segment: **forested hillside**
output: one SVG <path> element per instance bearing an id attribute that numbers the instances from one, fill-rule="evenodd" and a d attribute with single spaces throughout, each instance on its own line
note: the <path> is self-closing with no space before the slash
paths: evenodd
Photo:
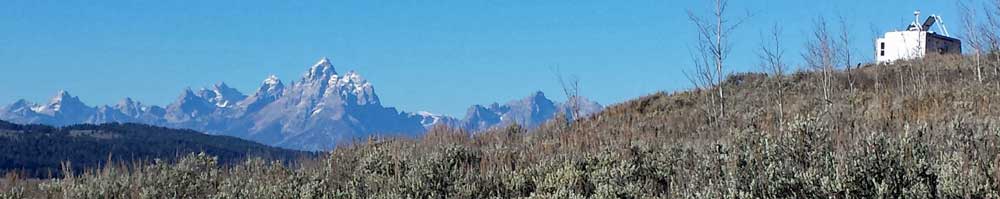
<path id="1" fill-rule="evenodd" d="M 823 73 L 810 70 L 779 76 L 750 73 L 730 75 L 723 85 L 733 97 L 726 100 L 726 114 L 720 114 L 714 95 L 716 86 L 673 93 L 657 93 L 610 107 L 600 114 L 572 122 L 558 119 L 530 132 L 516 126 L 473 135 L 441 126 L 419 139 L 377 139 L 338 148 L 315 161 L 292 167 L 252 159 L 234 166 L 219 166 L 210 155 L 190 155 L 176 164 L 161 163 L 134 167 L 107 167 L 103 172 L 38 183 L 9 178 L 4 184 L 7 196 L 90 198 L 119 197 L 186 198 L 240 198 L 251 197 L 278 198 L 542 198 L 777 198 L 997 198 L 1000 173 L 1000 127 L 997 119 L 1000 114 L 1000 75 L 997 62 L 984 62 L 982 82 L 970 57 L 939 57 L 887 65 L 873 65 Z"/>
<path id="2" fill-rule="evenodd" d="M 110 161 L 115 164 L 124 165 L 136 163 L 150 163 L 157 159 L 168 162 L 184 155 L 203 152 L 217 157 L 220 163 L 226 164 L 252 157 L 289 161 L 308 157 L 312 154 L 305 152 L 276 148 L 232 137 L 209 135 L 189 130 L 180 130 L 137 124 L 76 125 L 59 128 L 42 125 L 17 125 L 0 120 L 0 170 L 30 177 L 44 178 L 61 176 L 64 170 L 79 172 L 102 167 Z"/>

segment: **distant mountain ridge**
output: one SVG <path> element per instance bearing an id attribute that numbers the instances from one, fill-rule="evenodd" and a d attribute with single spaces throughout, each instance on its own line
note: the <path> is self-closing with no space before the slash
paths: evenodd
<path id="1" fill-rule="evenodd" d="M 465 129 L 471 132 L 515 124 L 533 128 L 563 112 L 570 112 L 568 106 L 548 99 L 539 91 L 524 99 L 486 106 L 476 105 L 471 107 L 463 119 L 423 112 L 409 113 L 382 105 L 372 84 L 355 71 L 339 74 L 328 58 L 322 58 L 307 70 L 299 80 L 287 85 L 275 75 L 268 76 L 254 93 L 247 95 L 223 83 L 196 90 L 189 88 L 183 90 L 176 100 L 164 107 L 144 104 L 127 98 L 114 105 L 107 105 L 92 107 L 85 105 L 79 98 L 61 90 L 45 104 L 35 104 L 22 99 L 0 108 L 0 119 L 23 124 L 33 123 L 61 126 L 86 123 L 94 124 L 116 122 L 132 122 L 176 128 L 186 128 L 209 133 L 234 136 L 284 148 L 307 150 L 318 150 L 329 149 L 337 144 L 373 135 L 386 136 L 418 136 L 428 128 L 438 125 L 445 125 Z M 587 115 L 600 111 L 603 106 L 580 97 L 581 113 Z"/>
<path id="2" fill-rule="evenodd" d="M 510 101 L 502 105 L 498 103 L 494 103 L 485 106 L 481 105 L 474 105 L 468 109 L 465 118 L 461 120 L 461 126 L 465 129 L 471 131 L 478 131 L 487 130 L 491 128 L 502 127 L 514 124 L 518 124 L 528 128 L 534 128 L 553 118 L 559 114 L 569 113 L 569 117 L 572 118 L 572 105 L 568 103 L 558 103 L 548 99 L 541 90 L 527 97 L 519 100 Z M 569 100 L 577 102 L 581 117 L 585 117 L 601 111 L 603 106 L 595 102 L 593 102 L 581 97 L 576 100 Z"/>

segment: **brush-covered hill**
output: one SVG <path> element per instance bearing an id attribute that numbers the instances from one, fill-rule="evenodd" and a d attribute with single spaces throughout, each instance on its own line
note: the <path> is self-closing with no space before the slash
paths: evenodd
<path id="1" fill-rule="evenodd" d="M 13 171 L 33 177 L 61 176 L 64 166 L 77 172 L 103 167 L 110 160 L 114 164 L 126 164 L 151 162 L 157 159 L 169 161 L 188 154 L 202 152 L 217 157 L 219 162 L 225 164 L 242 161 L 247 158 L 254 157 L 277 160 L 290 161 L 309 157 L 313 154 L 304 152 L 277 148 L 233 137 L 209 135 L 189 130 L 181 130 L 138 124 L 123 124 L 113 123 L 97 125 L 73 125 L 60 128 L 42 125 L 20 125 L 0 120 L 0 170 L 8 172 Z"/>
<path id="2" fill-rule="evenodd" d="M 693 140 L 714 141 L 730 137 L 735 132 L 750 130 L 770 132 L 787 131 L 797 122 L 813 121 L 837 136 L 837 140 L 848 139 L 853 134 L 926 130 L 939 131 L 958 125 L 969 127 L 996 123 L 1000 113 L 1000 63 L 992 62 L 983 63 L 981 71 L 983 78 L 979 80 L 974 62 L 962 57 L 943 56 L 911 61 L 906 61 L 885 65 L 866 65 L 858 68 L 838 69 L 827 78 L 819 71 L 804 69 L 794 73 L 776 77 L 760 73 L 742 73 L 730 75 L 723 85 L 726 92 L 725 115 L 720 117 L 716 88 L 694 89 L 670 93 L 662 92 L 608 107 L 604 112 L 567 128 L 573 135 L 594 134 L 586 142 L 641 140 L 632 136 L 663 138 L 655 141 L 689 143 Z"/>
<path id="3" fill-rule="evenodd" d="M 8 195 L 57 196 L 76 198 L 119 196 L 202 198 L 218 197 L 315 198 L 884 198 L 1000 198 L 1000 124 L 997 120 L 1000 91 L 1000 62 L 989 61 L 978 67 L 964 57 L 938 57 L 886 65 L 875 65 L 825 72 L 809 70 L 783 75 L 769 75 L 753 73 L 733 74 L 721 86 L 726 92 L 724 101 L 715 97 L 717 86 L 670 93 L 658 93 L 611 106 L 599 114 L 569 122 L 559 117 L 533 130 L 515 126 L 474 134 L 443 127 L 435 128 L 419 139 L 372 139 L 368 142 L 338 147 L 314 165 L 294 167 L 250 161 L 232 168 L 212 164 L 207 156 L 189 156 L 180 164 L 140 167 L 153 169 L 78 176 L 71 181 L 55 181 L 39 184 L 13 182 Z M 161 187 L 157 184 L 189 184 L 198 186 Z M 208 172 L 218 174 L 196 178 L 185 177 Z M 238 186 L 252 182 L 257 186 Z"/>

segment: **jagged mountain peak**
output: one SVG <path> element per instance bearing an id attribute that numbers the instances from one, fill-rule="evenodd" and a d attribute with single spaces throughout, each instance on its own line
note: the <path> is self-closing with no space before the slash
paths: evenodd
<path id="1" fill-rule="evenodd" d="M 59 90 L 56 95 L 51 98 L 49 102 L 51 104 L 62 103 L 66 102 L 67 103 L 79 102 L 79 98 L 71 95 L 68 91 L 64 90 Z"/>
<path id="2" fill-rule="evenodd" d="M 554 102 L 551 99 L 547 98 L 543 92 L 541 91 L 537 91 L 532 94 L 525 98 L 524 98 L 518 102 L 512 102 L 507 104 L 510 105 L 513 103 L 530 104 L 539 104 L 548 105 L 553 104 L 554 106 Z"/>
<path id="3" fill-rule="evenodd" d="M 271 73 L 264 81 L 263 79 L 263 84 L 266 85 L 281 85 L 282 83 L 280 79 L 276 75 L 272 74 Z"/>
<path id="4" fill-rule="evenodd" d="M 463 128 L 474 132 L 514 124 L 518 124 L 528 128 L 534 128 L 551 119 L 557 114 L 569 109 L 565 104 L 557 103 L 546 97 L 544 93 L 539 90 L 525 97 L 517 100 L 510 101 L 502 105 L 495 102 L 486 106 L 480 105 L 474 105 L 468 109 L 465 118 L 462 122 Z M 602 109 L 600 105 L 582 98 L 577 100 L 583 105 L 580 109 L 581 114 L 589 115 Z"/>
<path id="5" fill-rule="evenodd" d="M 33 111 L 40 113 L 45 113 L 51 115 L 62 110 L 67 108 L 74 109 L 82 109 L 89 108 L 77 97 L 71 95 L 68 91 L 64 90 L 59 90 L 56 95 L 51 98 L 47 104 L 33 108 Z"/>
<path id="6" fill-rule="evenodd" d="M 214 85 L 212 90 L 211 90 L 214 95 L 210 98 L 207 99 L 214 104 L 219 107 L 228 107 L 237 103 L 247 98 L 248 97 L 236 89 L 230 87 L 223 82 L 221 83 Z"/>
<path id="7" fill-rule="evenodd" d="M 197 93 L 192 89 L 190 87 L 186 87 L 182 92 L 175 102 L 174 102 L 170 105 L 181 105 L 195 103 L 208 103 L 208 99 L 207 99 L 202 96 L 203 92 L 199 92 Z M 200 91 L 204 91 L 207 89 L 203 89 Z"/>
<path id="8" fill-rule="evenodd" d="M 141 103 L 136 101 L 129 97 L 126 97 L 123 99 L 117 104 L 112 108 L 114 108 L 124 113 L 136 113 L 142 111 L 144 108 L 142 104 Z"/>
<path id="9" fill-rule="evenodd" d="M 58 125 L 72 124 L 85 122 L 86 119 L 93 113 L 96 108 L 87 106 L 77 97 L 73 96 L 64 90 L 60 90 L 56 95 L 51 98 L 47 104 L 35 105 L 30 109 L 31 115 L 36 114 L 47 117 L 51 118 L 42 121 Z M 33 119 L 27 119 L 30 121 L 38 121 Z"/>
<path id="10" fill-rule="evenodd" d="M 408 114 L 412 117 L 420 118 L 420 122 L 423 127 L 428 129 L 438 125 L 442 125 L 454 127 L 460 127 L 461 125 L 460 120 L 452 117 L 433 113 L 426 111 L 421 111 L 417 112 Z"/>
<path id="11" fill-rule="evenodd" d="M 244 99 L 248 97 L 235 89 L 230 87 L 226 84 L 223 81 L 214 85 L 210 88 L 202 88 L 195 92 L 191 91 L 196 97 L 201 98 L 213 104 L 218 107 L 228 107 L 235 104 Z M 190 88 L 185 91 L 185 95 L 189 94 Z"/>
<path id="12" fill-rule="evenodd" d="M 341 86 L 348 85 L 356 87 L 359 90 L 366 86 L 371 86 L 369 82 L 363 77 L 358 73 L 352 70 L 346 73 L 342 76 L 335 76 L 329 80 L 328 84 L 332 86 Z"/>
<path id="13" fill-rule="evenodd" d="M 119 109 L 123 109 L 131 107 L 133 107 L 138 104 L 130 97 L 125 97 L 125 98 L 119 101 L 118 104 L 115 105 L 115 107 Z"/>
<path id="14" fill-rule="evenodd" d="M 213 90 L 217 90 L 215 91 L 222 90 L 227 90 L 231 89 L 236 90 L 232 88 L 224 82 L 220 82 L 218 83 L 213 85 Z"/>
<path id="15" fill-rule="evenodd" d="M 342 92 L 341 94 L 348 98 L 352 98 L 356 97 L 359 104 L 376 104 L 380 103 L 378 98 L 374 91 L 372 84 L 356 72 L 352 70 L 340 77 L 335 82 L 331 78 L 331 86 L 338 88 Z"/>
<path id="16" fill-rule="evenodd" d="M 68 91 L 60 89 L 54 97 L 55 98 L 61 98 L 68 97 L 72 97 L 72 95 L 70 95 Z"/>
<path id="17" fill-rule="evenodd" d="M 135 102 L 131 97 L 126 97 L 122 99 L 119 103 L 120 104 L 131 104 Z"/>
<path id="18" fill-rule="evenodd" d="M 256 96 L 273 96 L 278 95 L 282 92 L 284 88 L 284 84 L 282 82 L 277 76 L 272 74 L 262 81 L 262 85 L 258 89 L 253 95 Z"/>
<path id="19" fill-rule="evenodd" d="M 177 99 L 177 100 L 167 106 L 166 111 L 166 121 L 181 123 L 186 122 L 197 117 L 204 116 L 214 112 L 217 106 L 201 95 L 208 95 L 208 93 L 203 91 L 207 89 L 202 89 L 197 93 L 188 86 Z"/>
<path id="20" fill-rule="evenodd" d="M 185 87 L 182 91 L 181 97 L 182 96 L 193 95 L 195 94 L 192 88 L 190 87 Z"/>
<path id="21" fill-rule="evenodd" d="M 304 79 L 309 80 L 321 80 L 327 78 L 331 76 L 338 75 L 334 67 L 330 61 L 327 57 L 322 57 L 317 63 L 313 65 L 305 75 Z"/>
<path id="22" fill-rule="evenodd" d="M 544 92 L 540 91 L 535 91 L 531 96 L 530 94 L 529 98 L 546 98 Z"/>
<path id="23" fill-rule="evenodd" d="M 275 101 L 282 95 L 285 90 L 285 86 L 277 76 L 272 74 L 263 80 L 261 85 L 256 92 L 242 101 L 238 102 L 238 106 L 245 111 L 241 114 L 248 112 L 258 111 L 266 105 Z"/>

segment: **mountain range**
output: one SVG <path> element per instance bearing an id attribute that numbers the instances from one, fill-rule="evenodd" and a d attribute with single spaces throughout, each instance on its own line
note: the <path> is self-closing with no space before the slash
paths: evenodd
<path id="1" fill-rule="evenodd" d="M 45 104 L 37 104 L 22 99 L 0 108 L 0 119 L 23 124 L 41 124 L 61 126 L 85 123 L 139 123 L 176 128 L 186 128 L 213 134 L 234 136 L 274 146 L 304 150 L 318 150 L 329 149 L 338 144 L 369 136 L 417 136 L 435 125 L 447 125 L 473 132 L 515 124 L 533 128 L 562 113 L 572 113 L 570 104 L 577 104 L 582 117 L 604 109 L 601 105 L 581 97 L 569 101 L 576 103 L 560 103 L 550 100 L 541 92 L 537 92 L 523 99 L 510 101 L 504 104 L 476 105 L 469 108 L 464 118 L 460 119 L 423 111 L 414 113 L 406 112 L 382 105 L 373 85 L 356 72 L 338 73 L 328 58 L 322 58 L 307 71 L 299 80 L 286 84 L 276 76 L 272 75 L 263 80 L 261 85 L 254 93 L 247 95 L 223 83 L 196 90 L 187 88 L 171 103 L 164 107 L 146 104 L 127 98 L 114 105 L 88 106 L 79 99 L 65 91 L 60 91 Z"/>

